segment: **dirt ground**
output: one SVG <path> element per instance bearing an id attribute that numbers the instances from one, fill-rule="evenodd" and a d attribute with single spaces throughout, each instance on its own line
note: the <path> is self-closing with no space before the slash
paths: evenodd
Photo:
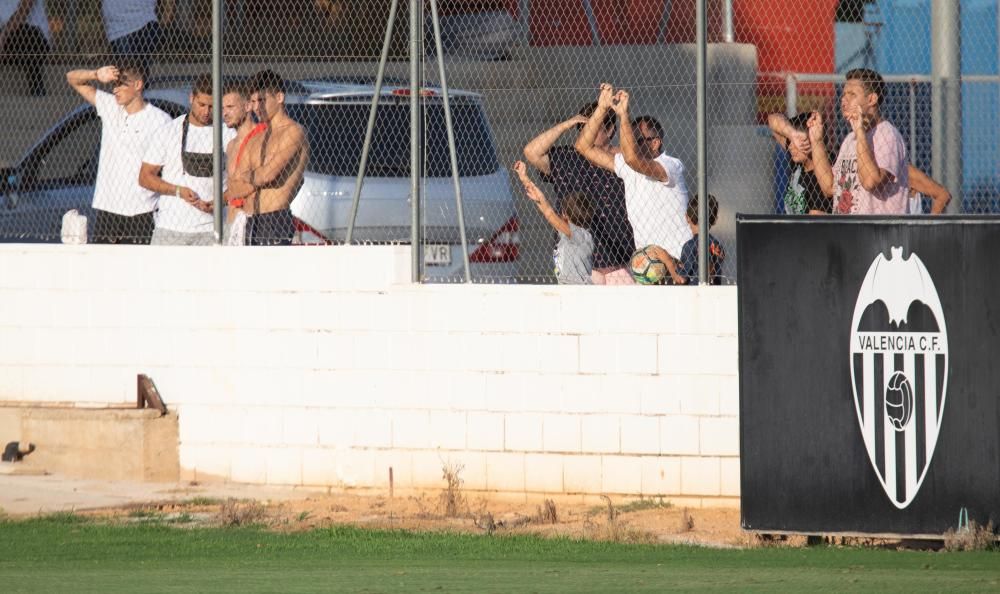
<path id="1" fill-rule="evenodd" d="M 718 547 L 739 547 L 751 544 L 751 539 L 740 530 L 738 508 L 689 508 L 676 506 L 663 499 L 598 499 L 599 504 L 548 500 L 541 497 L 528 503 L 515 503 L 445 490 L 417 495 L 397 496 L 350 494 L 303 494 L 302 498 L 285 500 L 217 498 L 194 495 L 186 498 L 179 492 L 168 501 L 136 503 L 80 513 L 133 521 L 164 521 L 180 525 L 232 525 L 262 523 L 276 530 L 303 530 L 334 525 L 348 525 L 385 529 L 442 530 L 472 533 L 510 534 L 533 534 L 625 542 L 697 544 Z"/>

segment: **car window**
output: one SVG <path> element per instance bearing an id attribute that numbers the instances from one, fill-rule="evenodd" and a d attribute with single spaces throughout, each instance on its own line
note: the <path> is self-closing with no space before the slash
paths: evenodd
<path id="1" fill-rule="evenodd" d="M 91 109 L 88 114 L 74 120 L 53 135 L 54 142 L 43 148 L 34 173 L 34 179 L 39 186 L 44 187 L 68 183 L 79 184 L 94 184 L 96 177 L 100 138 L 100 122 Z"/>
<path id="2" fill-rule="evenodd" d="M 287 104 L 288 114 L 306 128 L 310 143 L 310 170 L 320 174 L 336 176 L 357 176 L 370 107 L 370 102 L 344 104 Z M 378 107 L 366 174 L 381 177 L 409 177 L 409 108 L 408 104 L 383 104 Z M 478 104 L 464 104 L 460 102 L 452 105 L 458 166 L 460 176 L 490 175 L 500 167 L 494 143 L 484 112 Z M 429 177 L 447 177 L 451 173 L 443 104 L 425 105 L 424 145 L 425 149 L 425 175 Z"/>

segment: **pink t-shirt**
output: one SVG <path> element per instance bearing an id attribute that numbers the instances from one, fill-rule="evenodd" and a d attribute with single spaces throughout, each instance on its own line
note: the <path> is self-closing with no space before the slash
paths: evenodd
<path id="1" fill-rule="evenodd" d="M 906 146 L 898 130 L 889 122 L 882 120 L 872 129 L 867 132 L 867 138 L 877 165 L 891 175 L 893 179 L 874 192 L 867 191 L 861 184 L 857 171 L 857 140 L 853 131 L 845 138 L 833 168 L 834 187 L 833 214 L 906 214 L 908 205 L 908 160 Z"/>

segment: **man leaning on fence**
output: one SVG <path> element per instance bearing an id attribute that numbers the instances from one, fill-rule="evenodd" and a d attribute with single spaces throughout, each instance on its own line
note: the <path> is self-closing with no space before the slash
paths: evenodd
<path id="1" fill-rule="evenodd" d="M 155 227 L 151 243 L 158 245 L 211 245 L 215 242 L 213 208 L 214 201 L 213 150 L 212 77 L 206 74 L 196 78 L 190 92 L 190 112 L 173 120 L 160 129 L 150 143 L 144 155 L 139 177 L 140 186 L 158 193 L 158 208 L 155 217 Z M 230 128 L 223 128 L 223 143 L 236 135 Z"/>
<path id="2" fill-rule="evenodd" d="M 908 159 L 906 146 L 900 133 L 891 123 L 881 117 L 880 108 L 885 96 L 885 83 L 881 75 L 871 69 L 855 69 L 847 72 L 841 100 L 842 115 L 851 127 L 851 131 L 844 140 L 832 169 L 827 154 L 821 143 L 812 143 L 816 177 L 824 194 L 833 197 L 833 214 L 906 214 L 908 210 Z M 822 126 L 822 121 L 811 121 L 810 128 Z"/>
<path id="3" fill-rule="evenodd" d="M 67 83 L 94 107 L 102 123 L 102 130 L 98 169 L 93 200 L 94 215 L 93 238 L 94 243 L 119 243 L 148 244 L 154 228 L 155 193 L 139 185 L 138 180 L 143 156 L 154 134 L 171 119 L 169 115 L 146 101 L 143 96 L 146 74 L 141 64 L 124 60 L 117 66 L 105 66 L 95 70 L 74 70 L 66 74 Z M 94 82 L 113 85 L 113 94 L 95 88 Z"/>
<path id="4" fill-rule="evenodd" d="M 268 70 L 256 74 L 249 83 L 253 111 L 259 121 L 269 124 L 266 131 L 251 138 L 246 145 L 246 154 L 229 182 L 225 195 L 226 199 L 242 198 L 246 201 L 243 208 L 248 216 L 245 233 L 245 245 L 290 245 L 294 234 L 294 222 L 289 206 L 301 187 L 309 152 L 308 141 L 303 127 L 289 117 L 285 110 L 285 82 L 274 72 Z"/>
<path id="5" fill-rule="evenodd" d="M 652 116 L 642 116 L 629 120 L 629 94 L 621 89 L 616 94 L 610 84 L 602 83 L 597 108 L 586 124 L 575 145 L 582 155 L 594 164 L 614 172 L 623 180 L 628 217 L 633 229 L 636 249 L 652 245 L 659 247 L 663 253 L 657 253 L 664 261 L 674 283 L 685 284 L 685 278 L 678 273 L 676 261 L 680 259 L 683 245 L 693 236 L 684 219 L 689 196 L 684 179 L 684 167 L 682 161 L 663 153 L 663 129 L 661 124 Z M 597 133 L 608 110 L 613 110 L 619 118 L 621 152 L 613 155 L 599 149 L 595 144 Z"/>

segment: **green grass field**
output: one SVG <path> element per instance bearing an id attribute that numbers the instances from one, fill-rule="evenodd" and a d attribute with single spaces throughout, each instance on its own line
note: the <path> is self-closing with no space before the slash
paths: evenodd
<path id="1" fill-rule="evenodd" d="M 723 550 L 673 546 L 632 545 L 523 537 L 375 531 L 341 527 L 286 534 L 254 528 L 223 529 L 174 527 L 158 523 L 128 525 L 96 523 L 65 515 L 22 521 L 0 521 L 0 592 L 293 592 L 425 592 L 655 592 L 667 590 L 775 591 L 779 590 L 894 591 L 1000 591 L 1000 552 L 942 553 L 839 548 Z"/>

